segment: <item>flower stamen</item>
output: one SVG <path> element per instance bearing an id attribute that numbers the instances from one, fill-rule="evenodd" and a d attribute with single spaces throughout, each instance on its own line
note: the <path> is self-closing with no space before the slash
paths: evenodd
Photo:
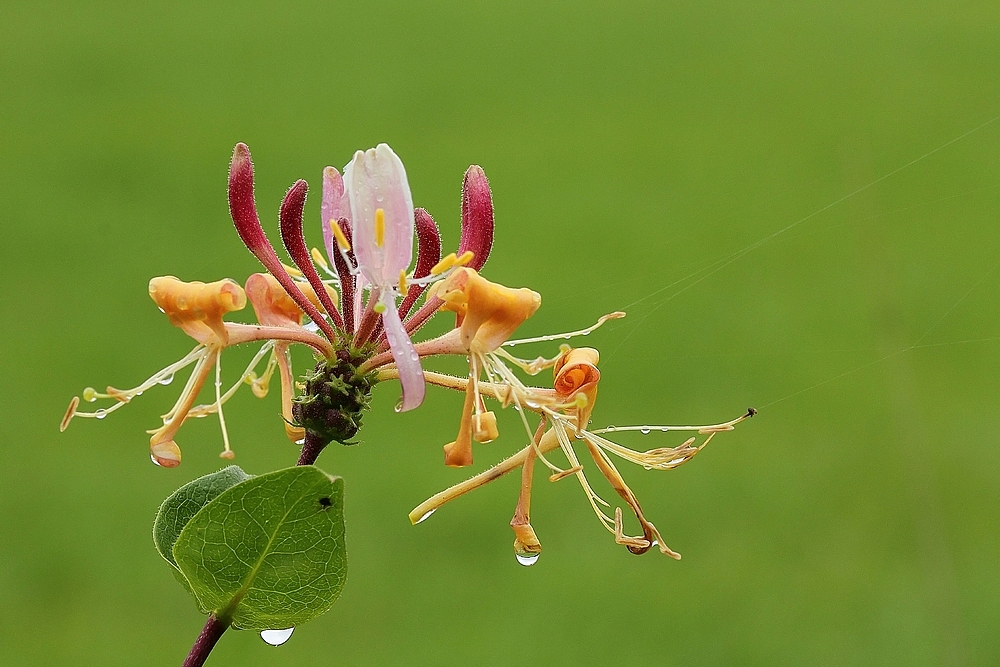
<path id="1" fill-rule="evenodd" d="M 600 317 L 594 325 L 577 331 L 555 334 L 523 339 L 509 340 L 503 343 L 503 347 L 512 347 L 518 345 L 531 343 L 553 341 L 561 339 L 569 339 L 579 336 L 586 336 L 600 327 L 609 320 L 624 318 L 627 314 L 621 311 L 617 311 Z"/>

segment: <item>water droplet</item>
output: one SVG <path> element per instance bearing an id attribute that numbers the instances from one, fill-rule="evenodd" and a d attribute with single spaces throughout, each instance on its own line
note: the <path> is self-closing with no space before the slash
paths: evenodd
<path id="1" fill-rule="evenodd" d="M 284 629 L 276 629 L 264 630 L 260 632 L 261 638 L 267 643 L 273 646 L 280 646 L 288 640 L 294 631 L 294 627 Z"/>
<path id="2" fill-rule="evenodd" d="M 419 362 L 419 355 L 415 351 L 410 353 L 410 359 L 415 362 Z"/>
<path id="3" fill-rule="evenodd" d="M 540 554 L 527 552 L 519 553 L 515 552 L 515 558 L 520 565 L 528 567 L 534 564 L 538 561 Z"/>
<path id="4" fill-rule="evenodd" d="M 616 426 L 614 425 L 608 425 L 605 429 L 606 431 L 611 432 L 616 430 Z"/>
<path id="5" fill-rule="evenodd" d="M 107 415 L 107 411 L 103 409 L 99 409 L 95 411 L 95 418 L 99 419 L 104 419 Z"/>
<path id="6" fill-rule="evenodd" d="M 669 427 L 661 427 L 660 431 L 663 432 L 668 432 L 670 431 Z"/>
<path id="7" fill-rule="evenodd" d="M 581 333 L 583 336 L 587 336 L 592 332 L 588 331 L 585 331 Z"/>
<path id="8" fill-rule="evenodd" d="M 305 444 L 305 438 L 301 438 L 303 439 L 296 440 L 295 443 L 295 444 L 300 446 Z"/>
<path id="9" fill-rule="evenodd" d="M 158 466 L 160 466 L 162 467 L 158 460 L 156 459 L 154 455 L 150 454 L 150 458 L 153 463 Z"/>
<path id="10" fill-rule="evenodd" d="M 174 374 L 172 373 L 163 377 L 162 379 L 158 380 L 158 384 L 163 385 L 168 385 L 172 382 L 174 378 Z"/>
<path id="11" fill-rule="evenodd" d="M 421 523 L 430 517 L 436 510 L 437 509 L 432 509 L 427 512 L 416 522 L 417 524 Z"/>
<path id="12" fill-rule="evenodd" d="M 650 433 L 651 431 L 651 429 L 647 427 L 645 428 L 641 428 L 640 431 L 643 435 L 646 435 Z"/>

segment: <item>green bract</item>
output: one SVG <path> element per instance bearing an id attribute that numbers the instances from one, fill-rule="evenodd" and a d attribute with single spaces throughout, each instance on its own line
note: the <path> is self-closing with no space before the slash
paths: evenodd
<path id="1" fill-rule="evenodd" d="M 250 478 L 237 467 L 232 466 L 184 485 L 163 503 L 154 524 L 154 541 L 163 556 L 178 568 L 202 611 L 238 628 L 258 630 L 289 627 L 315 618 L 329 609 L 338 598 L 346 578 L 346 554 L 343 509 L 343 479 L 332 478 L 314 466 L 298 466 Z"/>

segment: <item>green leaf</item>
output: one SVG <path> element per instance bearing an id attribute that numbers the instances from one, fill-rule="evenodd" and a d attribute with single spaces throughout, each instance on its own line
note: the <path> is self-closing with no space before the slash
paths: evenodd
<path id="1" fill-rule="evenodd" d="M 231 487 L 209 503 L 187 523 L 173 547 L 174 560 L 189 583 L 202 611 L 240 628 L 258 630 L 290 627 L 315 618 L 329 609 L 338 598 L 346 578 L 346 554 L 343 509 L 343 479 L 330 477 L 314 466 L 298 466 L 255 477 Z"/>
<path id="2" fill-rule="evenodd" d="M 234 465 L 196 479 L 179 488 L 161 504 L 153 524 L 153 539 L 155 547 L 162 557 L 176 568 L 177 566 L 172 550 L 179 535 L 188 522 L 208 503 L 226 490 L 252 477 Z"/>

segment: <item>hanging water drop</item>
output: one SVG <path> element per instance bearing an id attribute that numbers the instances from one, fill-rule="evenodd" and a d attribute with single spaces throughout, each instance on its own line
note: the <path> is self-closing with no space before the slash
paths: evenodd
<path id="1" fill-rule="evenodd" d="M 616 430 L 616 426 L 614 425 L 609 425 L 603 430 L 610 432 L 612 432 Z"/>
<path id="2" fill-rule="evenodd" d="M 163 385 L 168 385 L 172 382 L 175 374 L 171 373 L 158 380 L 158 384 Z"/>
<path id="3" fill-rule="evenodd" d="M 95 411 L 94 415 L 96 419 L 104 419 L 107 415 L 107 413 L 105 409 L 99 409 Z"/>
<path id="4" fill-rule="evenodd" d="M 647 427 L 645 427 L 640 429 L 640 433 L 644 435 L 650 434 L 651 430 L 651 429 Z"/>
<path id="5" fill-rule="evenodd" d="M 421 523 L 430 517 L 436 511 L 436 507 L 435 509 L 432 509 L 427 512 L 417 520 L 417 524 Z"/>
<path id="6" fill-rule="evenodd" d="M 515 558 L 520 565 L 527 567 L 536 563 L 540 557 L 540 553 L 522 552 L 515 552 Z"/>
<path id="7" fill-rule="evenodd" d="M 261 638 L 267 643 L 273 646 L 279 646 L 285 643 L 290 637 L 294 631 L 294 627 L 284 629 L 274 629 L 264 630 L 260 632 Z"/>
<path id="8" fill-rule="evenodd" d="M 296 440 L 295 443 L 297 445 L 301 446 L 305 444 L 305 438 L 301 438 L 303 439 Z"/>

